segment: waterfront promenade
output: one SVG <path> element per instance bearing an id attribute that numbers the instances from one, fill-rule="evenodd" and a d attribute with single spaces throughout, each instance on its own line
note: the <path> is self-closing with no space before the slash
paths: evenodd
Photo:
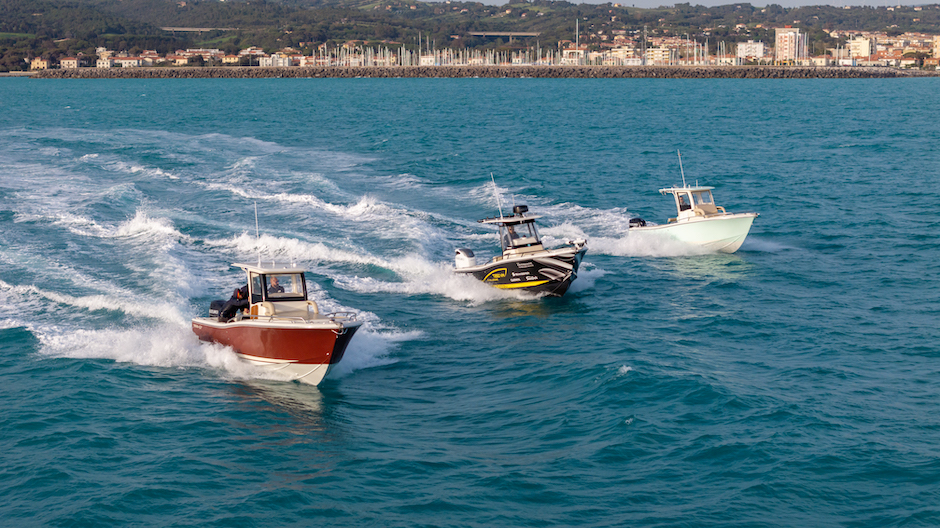
<path id="1" fill-rule="evenodd" d="M 808 67 L 786 66 L 395 66 L 391 67 L 190 67 L 90 68 L 43 70 L 32 77 L 37 79 L 202 78 L 459 78 L 485 77 L 492 78 L 730 78 L 752 79 L 853 78 L 938 77 L 940 72 L 879 67 Z"/>

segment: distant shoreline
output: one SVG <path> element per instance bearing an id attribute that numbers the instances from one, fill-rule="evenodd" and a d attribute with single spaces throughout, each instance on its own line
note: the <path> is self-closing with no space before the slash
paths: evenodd
<path id="1" fill-rule="evenodd" d="M 805 67 L 783 66 L 397 66 L 393 67 L 192 67 L 170 68 L 155 67 L 98 69 L 92 68 L 42 70 L 31 77 L 37 79 L 171 79 L 204 78 L 472 78 L 679 78 L 774 79 L 818 79 L 938 77 L 939 71 L 906 70 L 884 67 Z"/>

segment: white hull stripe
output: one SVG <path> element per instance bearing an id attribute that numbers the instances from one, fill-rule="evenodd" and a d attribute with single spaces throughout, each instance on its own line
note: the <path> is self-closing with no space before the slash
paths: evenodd
<path id="1" fill-rule="evenodd" d="M 535 261 L 548 266 L 554 266 L 571 271 L 574 267 L 570 264 L 555 259 L 547 258 L 536 258 Z"/>

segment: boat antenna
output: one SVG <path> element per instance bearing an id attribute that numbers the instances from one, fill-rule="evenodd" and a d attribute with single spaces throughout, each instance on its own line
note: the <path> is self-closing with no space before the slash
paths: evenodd
<path id="1" fill-rule="evenodd" d="M 502 213 L 500 197 L 498 191 L 498 189 L 495 183 L 495 176 L 494 178 L 492 171 L 491 173 L 491 177 L 494 187 L 494 192 L 496 196 L 500 217 L 503 217 L 503 213 Z"/>
<path id="2" fill-rule="evenodd" d="M 261 252 L 260 235 L 258 217 L 257 203 L 255 200 L 254 205 L 254 209 L 256 225 L 256 239 L 258 243 L 258 267 L 261 267 Z"/>
<path id="3" fill-rule="evenodd" d="M 680 172 L 682 177 L 683 187 L 687 187 L 686 182 L 684 175 L 684 171 L 682 166 L 681 157 L 681 153 L 677 148 L 677 152 L 680 168 Z"/>

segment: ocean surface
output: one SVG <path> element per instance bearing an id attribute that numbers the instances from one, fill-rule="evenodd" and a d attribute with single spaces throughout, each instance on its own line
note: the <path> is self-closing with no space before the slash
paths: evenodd
<path id="1" fill-rule="evenodd" d="M 486 79 L 44 80 L 9 78 L 0 80 L 0 524 L 7 526 L 393 526 L 721 526 L 940 526 L 940 147 L 940 79 L 838 80 L 589 80 Z M 233 262 L 257 260 L 304 264 L 321 308 L 355 310 L 365 322 L 338 367 L 318 388 L 284 380 L 240 362 L 228 348 L 198 342 L 189 321 L 244 282 Z M 467 247 L 488 258 L 498 251 L 495 230 L 476 221 L 498 212 L 492 178 L 505 203 L 528 204 L 549 246 L 583 236 L 589 247 L 579 277 L 564 298 L 540 298 L 495 289 L 452 273 L 454 248 Z M 761 213 L 739 253 L 719 254 L 628 233 L 631 216 L 662 223 L 676 210 L 657 189 L 681 182 L 677 149 L 688 181 L 712 186 L 719 206 Z"/>

